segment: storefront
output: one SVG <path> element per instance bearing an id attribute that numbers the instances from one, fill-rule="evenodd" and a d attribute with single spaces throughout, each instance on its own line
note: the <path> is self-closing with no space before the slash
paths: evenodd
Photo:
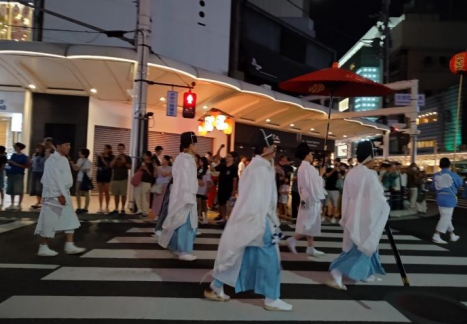
<path id="1" fill-rule="evenodd" d="M 29 138 L 26 139 L 23 133 L 23 125 L 25 101 L 25 91 L 0 91 L 0 146 L 4 146 L 6 149 L 8 154 L 12 154 L 14 151 L 13 147 L 15 142 L 24 142 L 27 146 Z"/>

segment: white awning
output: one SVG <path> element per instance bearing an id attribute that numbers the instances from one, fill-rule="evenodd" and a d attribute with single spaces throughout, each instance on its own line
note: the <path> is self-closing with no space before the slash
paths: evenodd
<path id="1" fill-rule="evenodd" d="M 0 90 L 21 90 L 34 84 L 36 92 L 54 94 L 92 96 L 105 101 L 131 102 L 136 58 L 136 53 L 133 49 L 116 47 L 74 45 L 38 42 L 22 42 L 0 41 Z M 212 108 L 218 108 L 235 117 L 237 122 L 301 133 L 324 138 L 326 130 L 327 107 L 319 105 L 225 76 L 188 65 L 172 59 L 151 54 L 149 60 L 149 80 L 163 83 L 184 85 L 196 83 L 194 91 L 197 95 L 197 113 L 199 117 Z M 331 124 L 332 139 L 339 139 L 370 136 L 390 130 L 387 126 L 362 119 L 346 120 L 332 119 Z M 147 104 L 154 109 L 165 110 L 165 96 L 170 87 L 156 86 L 149 86 Z M 97 89 L 97 94 L 91 93 L 90 89 Z M 179 97 L 181 107 L 182 96 Z"/>

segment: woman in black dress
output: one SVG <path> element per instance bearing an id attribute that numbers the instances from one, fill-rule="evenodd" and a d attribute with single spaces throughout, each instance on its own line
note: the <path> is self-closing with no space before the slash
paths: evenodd
<path id="1" fill-rule="evenodd" d="M 99 193 L 99 209 L 98 214 L 109 214 L 110 192 L 110 185 L 112 177 L 112 169 L 109 164 L 112 162 L 114 157 L 112 153 L 112 147 L 109 145 L 105 145 L 104 149 L 102 154 L 97 154 L 97 160 L 96 164 L 97 170 L 96 180 Z M 104 197 L 106 202 L 106 208 L 105 210 L 102 208 Z"/>
<path id="2" fill-rule="evenodd" d="M 227 204 L 230 199 L 236 196 L 238 181 L 238 164 L 234 162 L 237 155 L 235 152 L 229 152 L 226 157 L 226 164 L 221 163 L 215 170 L 219 172 L 218 185 L 218 200 L 220 213 L 219 218 L 219 223 L 225 223 L 227 220 Z"/>

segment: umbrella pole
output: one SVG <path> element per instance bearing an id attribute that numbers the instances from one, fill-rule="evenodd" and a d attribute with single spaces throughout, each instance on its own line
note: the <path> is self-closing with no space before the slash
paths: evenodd
<path id="1" fill-rule="evenodd" d="M 330 95 L 330 100 L 328 112 L 327 126 L 326 130 L 326 134 L 324 143 L 324 147 L 325 155 L 328 150 L 327 141 L 328 143 L 329 132 L 330 126 L 330 122 L 332 111 L 333 102 L 334 98 L 332 91 Z M 326 160 L 326 155 L 323 160 L 323 167 L 325 166 Z"/>
<path id="2" fill-rule="evenodd" d="M 386 233 L 395 257 L 397 265 L 399 269 L 400 274 L 403 284 L 405 287 L 409 287 L 410 283 L 408 278 L 398 250 L 393 236 L 392 230 L 390 226 L 388 220 L 385 227 Z"/>

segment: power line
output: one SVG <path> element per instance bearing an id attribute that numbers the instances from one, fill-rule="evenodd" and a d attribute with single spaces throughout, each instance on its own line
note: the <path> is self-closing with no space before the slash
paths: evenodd
<path id="1" fill-rule="evenodd" d="M 107 32 L 105 31 L 91 31 L 79 30 L 59 29 L 50 28 L 34 27 L 23 26 L 15 25 L 9 25 L 5 24 L 4 26 L 6 27 L 17 28 L 33 30 L 37 30 L 54 31 L 63 32 L 80 33 L 99 34 L 107 34 Z"/>

